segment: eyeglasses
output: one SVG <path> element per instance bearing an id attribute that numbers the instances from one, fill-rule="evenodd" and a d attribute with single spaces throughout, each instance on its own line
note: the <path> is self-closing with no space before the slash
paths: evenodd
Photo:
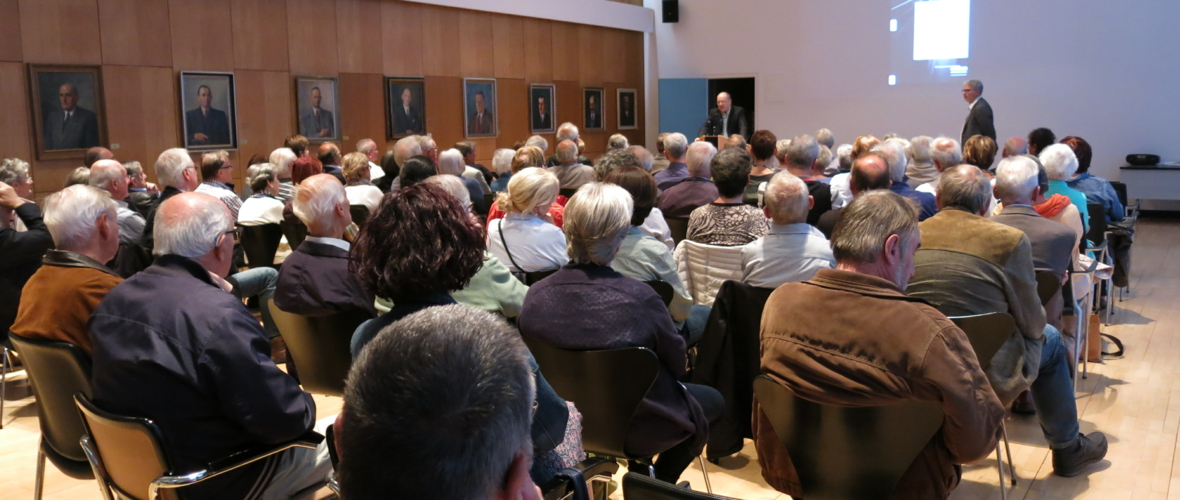
<path id="1" fill-rule="evenodd" d="M 240 244 L 242 231 L 241 228 L 236 228 L 229 230 L 222 233 L 222 235 L 232 235 L 233 241 L 235 245 Z"/>

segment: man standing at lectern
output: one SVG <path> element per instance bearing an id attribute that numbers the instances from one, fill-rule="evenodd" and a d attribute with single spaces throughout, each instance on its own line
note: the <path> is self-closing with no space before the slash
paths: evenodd
<path id="1" fill-rule="evenodd" d="M 727 137 L 736 133 L 748 139 L 749 133 L 744 108 L 733 106 L 729 93 L 721 92 L 716 97 L 717 107 L 711 110 L 707 119 L 702 125 L 697 136 L 701 137 L 714 135 Z"/>
<path id="2" fill-rule="evenodd" d="M 962 93 L 964 100 L 969 103 L 969 113 L 962 132 L 960 144 L 965 144 L 969 138 L 975 135 L 983 135 L 995 140 L 996 134 L 994 126 L 992 109 L 987 101 L 981 97 L 983 90 L 983 85 L 981 81 L 972 79 L 964 83 Z"/>

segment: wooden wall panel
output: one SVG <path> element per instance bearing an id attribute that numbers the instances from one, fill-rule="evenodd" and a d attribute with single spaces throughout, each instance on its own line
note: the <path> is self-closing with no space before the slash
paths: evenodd
<path id="1" fill-rule="evenodd" d="M 579 26 L 566 23 L 551 23 L 552 29 L 552 47 L 553 80 L 579 81 L 580 77 L 580 60 L 582 51 L 579 47 L 580 39 Z"/>
<path id="2" fill-rule="evenodd" d="M 340 72 L 379 74 L 383 72 L 383 30 L 381 20 L 381 2 L 377 0 L 337 0 L 336 13 L 338 58 Z"/>
<path id="3" fill-rule="evenodd" d="M 522 79 L 514 79 L 502 78 L 497 80 L 499 105 L 499 113 L 500 135 L 495 141 L 495 146 L 509 148 L 516 142 L 525 139 L 531 135 L 530 126 L 530 108 L 528 103 L 529 83 Z M 491 147 L 479 149 L 478 156 L 482 159 L 486 157 L 489 166 L 493 151 Z"/>
<path id="4" fill-rule="evenodd" d="M 496 15 L 493 20 L 493 38 L 495 69 L 495 77 L 500 78 L 519 78 L 525 75 L 524 23 L 522 18 L 504 15 Z"/>
<path id="5" fill-rule="evenodd" d="M 523 20 L 525 77 L 529 82 L 538 83 L 547 83 L 553 81 L 553 42 L 552 29 L 553 23 L 538 19 L 529 18 Z"/>
<path id="6" fill-rule="evenodd" d="M 335 3 L 331 0 L 288 0 L 287 9 L 289 61 L 291 73 L 295 75 L 318 75 L 333 76 L 338 73 L 338 55 L 337 51 L 338 39 Z"/>
<path id="7" fill-rule="evenodd" d="M 405 29 L 420 26 L 422 21 L 422 6 L 400 1 L 388 1 L 381 4 L 381 25 L 388 27 L 382 31 L 383 65 L 385 74 L 391 76 L 424 76 L 423 63 L 423 32 L 419 29 Z"/>
<path id="8" fill-rule="evenodd" d="M 341 149 L 344 153 L 355 151 L 356 142 L 363 138 L 372 138 L 379 146 L 385 143 L 386 131 L 384 115 L 384 77 L 380 74 L 341 73 L 339 77 L 341 96 L 341 126 L 342 134 Z"/>
<path id="9" fill-rule="evenodd" d="M 31 161 L 32 139 L 30 134 L 31 122 L 28 115 L 28 110 L 24 112 L 8 112 L 0 113 L 0 136 L 5 138 L 0 144 L 0 158 L 15 157 Z M 23 64 L 16 62 L 1 62 L 0 67 L 0 109 L 9 110 L 27 110 L 29 106 L 29 98 L 27 92 L 27 73 Z"/>
<path id="10" fill-rule="evenodd" d="M 241 157 L 247 161 L 254 154 L 268 155 L 296 130 L 294 114 L 293 91 L 293 81 L 288 72 L 280 72 L 245 70 L 239 70 L 235 72 L 237 82 L 238 124 Z"/>
<path id="11" fill-rule="evenodd" d="M 189 0 L 168 0 L 171 34 L 173 67 L 180 71 L 232 71 L 234 67 L 234 51 L 231 24 L 230 0 L 204 0 L 197 2 Z"/>
<path id="12" fill-rule="evenodd" d="M 599 46 L 601 50 L 600 54 L 603 59 L 601 78 L 604 82 L 627 82 L 627 75 L 626 66 L 628 62 L 625 33 L 619 30 L 600 28 L 601 40 Z"/>
<path id="13" fill-rule="evenodd" d="M 234 54 L 234 66 L 239 69 L 279 71 L 288 71 L 289 65 L 287 11 L 287 0 L 255 0 L 248 2 L 236 1 L 231 4 Z"/>
<path id="14" fill-rule="evenodd" d="M 20 30 L 24 61 L 32 63 L 84 64 L 101 64 L 102 60 L 98 10 L 96 0 L 20 0 L 19 5 Z"/>
<path id="15" fill-rule="evenodd" d="M 108 134 L 115 157 L 122 161 L 140 160 L 146 172 L 150 172 L 156 158 L 164 149 L 181 146 L 180 116 L 177 98 L 175 72 L 170 68 L 163 68 L 109 65 L 103 67 L 105 101 L 107 112 Z"/>
<path id="16" fill-rule="evenodd" d="M 464 139 L 464 114 L 462 92 L 462 79 L 458 77 L 447 77 L 427 76 L 425 80 L 426 92 L 426 120 L 427 132 L 433 136 L 439 145 L 451 144 Z"/>
<path id="17" fill-rule="evenodd" d="M 645 74 L 644 45 L 644 34 L 627 32 L 623 37 L 623 53 L 625 57 L 623 64 L 625 68 L 625 81 L 638 87 L 643 85 Z"/>
<path id="18" fill-rule="evenodd" d="M 604 36 L 608 30 L 593 26 L 577 26 L 578 42 L 575 49 L 579 54 L 580 62 L 576 69 L 579 71 L 577 80 L 589 86 L 597 86 L 605 81 L 603 55 L 605 42 L 608 37 Z"/>
<path id="19" fill-rule="evenodd" d="M 103 28 L 101 34 L 103 58 L 103 64 L 110 64 L 167 67 L 172 67 L 171 43 L 169 25 L 169 12 L 167 3 L 156 0 L 99 0 L 98 8 L 100 21 Z"/>
<path id="20" fill-rule="evenodd" d="M 18 0 L 0 0 L 0 61 L 19 61 L 23 60 L 20 20 Z"/>
<path id="21" fill-rule="evenodd" d="M 427 76 L 443 76 L 456 77 L 465 76 L 460 69 L 460 38 L 459 10 L 446 8 L 423 6 L 421 14 L 423 73 Z"/>
<path id="22" fill-rule="evenodd" d="M 469 77 L 494 77 L 495 58 L 494 53 L 493 14 L 463 10 L 459 12 L 459 68 L 462 76 Z"/>

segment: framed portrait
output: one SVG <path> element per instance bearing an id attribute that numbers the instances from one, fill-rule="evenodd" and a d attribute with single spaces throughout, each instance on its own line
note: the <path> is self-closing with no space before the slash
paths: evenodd
<path id="1" fill-rule="evenodd" d="M 496 80 L 487 78 L 464 78 L 464 107 L 466 138 L 498 137 L 497 105 Z"/>
<path id="2" fill-rule="evenodd" d="M 531 132 L 535 134 L 556 132 L 555 108 L 555 84 L 531 84 L 529 91 L 530 125 Z"/>
<path id="3" fill-rule="evenodd" d="M 636 89 L 625 89 L 621 88 L 617 90 L 618 116 L 618 130 L 637 129 L 637 115 L 636 111 L 637 93 Z"/>
<path id="4" fill-rule="evenodd" d="M 423 135 L 427 133 L 426 124 L 424 85 L 424 78 L 385 77 L 387 140 L 394 140 L 411 135 Z"/>
<path id="5" fill-rule="evenodd" d="M 234 75 L 230 73 L 202 72 L 180 72 L 181 113 L 183 117 L 184 147 L 191 151 L 207 151 L 225 149 L 230 150 L 238 148 L 236 120 L 236 101 Z"/>
<path id="6" fill-rule="evenodd" d="M 35 153 L 38 160 L 83 158 L 86 149 L 107 144 L 106 118 L 103 97 L 101 66 L 47 65 L 29 64 L 28 69 L 31 107 L 34 123 Z"/>
<path id="7" fill-rule="evenodd" d="M 296 107 L 298 122 L 298 133 L 313 142 L 337 141 L 341 138 L 339 112 L 340 108 L 338 79 L 333 77 L 319 76 L 295 76 Z"/>
<path id="8" fill-rule="evenodd" d="M 604 126 L 604 120 L 602 115 L 604 106 L 603 104 L 604 88 L 585 88 L 583 100 L 584 104 L 584 121 L 583 130 L 603 130 Z"/>

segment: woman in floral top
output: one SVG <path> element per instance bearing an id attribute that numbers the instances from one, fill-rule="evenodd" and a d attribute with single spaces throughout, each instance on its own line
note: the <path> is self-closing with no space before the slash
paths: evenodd
<path id="1" fill-rule="evenodd" d="M 698 243 L 722 246 L 739 246 L 744 245 L 767 234 L 770 226 L 769 221 L 761 209 L 743 203 L 743 193 L 749 182 L 749 176 L 752 166 L 750 154 L 740 149 L 726 149 L 716 155 L 710 166 L 713 181 L 718 189 L 719 197 L 710 204 L 695 209 L 690 215 L 687 238 Z"/>

